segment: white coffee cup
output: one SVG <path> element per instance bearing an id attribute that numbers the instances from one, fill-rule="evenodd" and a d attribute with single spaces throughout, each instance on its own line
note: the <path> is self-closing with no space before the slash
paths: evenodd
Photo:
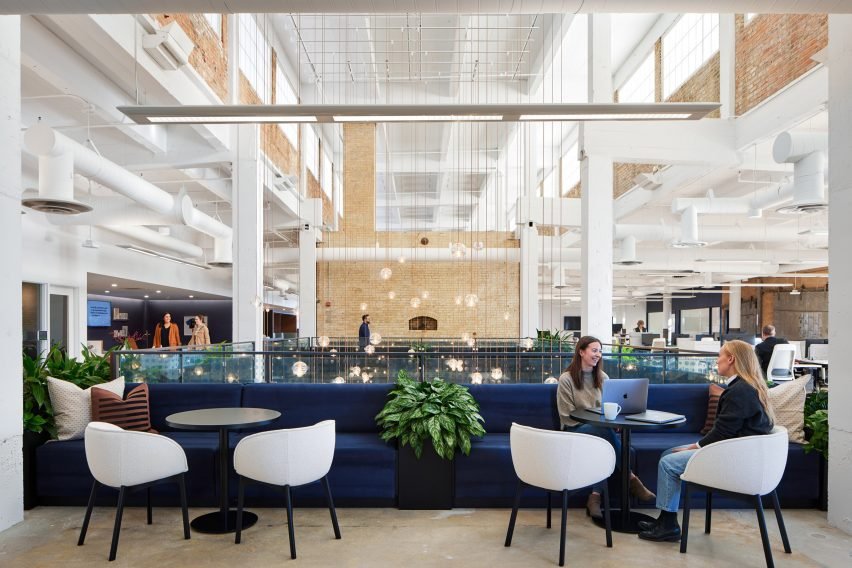
<path id="1" fill-rule="evenodd" d="M 604 416 L 606 420 L 612 420 L 616 418 L 623 408 L 619 404 L 612 402 L 606 402 L 602 404 L 603 408 Z"/>

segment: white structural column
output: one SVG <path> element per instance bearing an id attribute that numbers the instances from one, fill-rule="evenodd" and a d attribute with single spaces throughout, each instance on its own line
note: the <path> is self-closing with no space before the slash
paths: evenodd
<path id="1" fill-rule="evenodd" d="M 262 172 L 259 157 L 259 127 L 255 125 L 238 125 L 236 129 L 236 158 L 234 162 L 233 185 L 233 244 L 234 248 L 233 263 L 233 342 L 254 341 L 257 349 L 262 349 L 263 287 L 263 199 Z"/>
<path id="2" fill-rule="evenodd" d="M 670 345 L 675 345 L 675 342 L 672 338 L 675 327 L 674 325 L 670 325 L 672 313 L 672 299 L 670 295 L 664 294 L 662 302 L 663 314 L 663 322 L 662 324 L 664 332 L 668 332 L 666 336 Z"/>
<path id="3" fill-rule="evenodd" d="M 720 113 L 722 119 L 729 119 L 736 116 L 735 101 L 735 24 L 735 13 L 719 14 L 719 40 L 720 62 L 720 100 L 721 106 Z"/>
<path id="4" fill-rule="evenodd" d="M 21 225 L 20 202 L 21 188 L 20 55 L 20 16 L 2 16 L 0 20 L 0 76 L 4 77 L 0 85 L 0 233 L 4 247 L 3 255 L 4 265 L 0 281 L 0 359 L 3 363 L 3 372 L 0 376 L 0 488 L 0 532 L 23 520 L 22 413 L 23 406 L 21 384 L 22 363 L 21 356 L 22 335 L 21 270 Z"/>
<path id="5" fill-rule="evenodd" d="M 521 337 L 536 337 L 539 324 L 538 270 L 541 251 L 541 241 L 534 223 L 528 221 L 520 230 L 520 328 L 519 333 Z"/>
<path id="6" fill-rule="evenodd" d="M 728 328 L 733 331 L 741 329 L 741 318 L 742 288 L 738 286 L 734 286 L 729 289 L 729 301 Z"/>
<path id="7" fill-rule="evenodd" d="M 585 149 L 585 137 L 595 126 L 583 123 L 580 132 L 581 164 L 581 209 L 582 229 L 581 252 L 581 301 L 581 326 L 584 335 L 593 335 L 605 341 L 611 336 L 613 268 L 613 163 L 611 157 L 602 153 L 588 154 Z M 612 102 L 611 41 L 610 15 L 605 14 L 588 15 L 589 75 L 589 102 Z"/>
<path id="8" fill-rule="evenodd" d="M 830 278 L 829 301 L 829 343 L 834 346 L 832 381 L 828 412 L 829 428 L 828 522 L 852 535 L 852 493 L 849 489 L 849 481 L 852 477 L 852 416 L 849 409 L 852 404 L 852 384 L 844 370 L 843 346 L 849 341 L 844 323 L 852 321 L 852 261 L 848 246 L 852 241 L 852 225 L 848 221 L 848 215 L 852 208 L 852 136 L 852 99 L 848 96 L 852 89 L 852 15 L 829 15 L 829 22 L 829 145 L 829 254 Z"/>

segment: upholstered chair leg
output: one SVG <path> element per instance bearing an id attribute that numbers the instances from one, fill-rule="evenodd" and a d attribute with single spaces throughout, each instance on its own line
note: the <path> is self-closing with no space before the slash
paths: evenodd
<path id="1" fill-rule="evenodd" d="M 604 483 L 602 496 L 604 508 L 604 515 L 606 535 L 606 546 L 612 549 L 612 538 L 611 525 L 610 508 L 608 490 L 607 484 Z"/>
<path id="2" fill-rule="evenodd" d="M 82 546 L 84 543 L 89 523 L 95 500 L 98 484 L 98 483 L 95 479 L 92 486 L 89 500 L 84 518 L 84 520 L 78 541 L 78 546 Z"/>
<path id="3" fill-rule="evenodd" d="M 783 519 L 780 505 L 776 489 L 771 494 L 777 522 L 782 539 L 785 553 L 790 553 L 792 552 L 790 544 Z"/>
<path id="4" fill-rule="evenodd" d="M 757 514 L 758 521 L 764 552 L 767 568 L 774 568 L 774 564 L 765 519 L 761 496 L 758 495 L 753 497 L 755 509 Z"/>
<path id="5" fill-rule="evenodd" d="M 691 488 L 690 484 L 686 482 L 682 482 L 683 489 L 685 493 L 683 505 L 683 522 L 680 543 L 680 553 L 687 553 L 688 532 L 690 513 Z"/>
<path id="6" fill-rule="evenodd" d="M 328 505 L 333 526 L 334 533 L 336 539 L 341 539 L 341 535 L 335 508 L 327 475 L 322 477 L 321 481 L 325 489 Z"/>
<path id="7" fill-rule="evenodd" d="M 550 490 L 546 491 L 547 499 L 547 509 L 546 528 L 550 529 L 552 525 L 551 519 L 552 517 L 552 507 L 551 498 L 552 496 Z"/>
<path id="8" fill-rule="evenodd" d="M 706 494 L 705 517 L 705 533 L 710 535 L 711 529 L 712 503 L 712 491 L 708 489 Z"/>
<path id="9" fill-rule="evenodd" d="M 293 516 L 292 499 L 291 488 L 288 484 L 285 488 L 286 502 L 288 525 L 288 529 L 290 545 L 291 558 L 296 559 L 296 554 L 295 537 L 293 523 Z"/>
<path id="10" fill-rule="evenodd" d="M 515 497 L 512 511 L 510 517 L 510 521 L 504 546 L 507 547 L 511 546 L 512 539 L 518 510 L 523 487 L 523 482 L 519 479 L 517 484 Z"/>
<path id="11" fill-rule="evenodd" d="M 127 489 L 125 486 L 121 486 L 119 493 L 114 528 L 110 551 L 109 557 L 109 561 L 115 560 L 116 556 L 120 530 Z"/>
<path id="12" fill-rule="evenodd" d="M 184 539 L 190 539 L 190 530 L 187 499 L 185 481 L 185 475 L 180 473 L 178 484 L 179 484 L 180 498 L 182 513 L 184 535 Z"/>
<path id="13" fill-rule="evenodd" d="M 244 495 L 245 479 L 243 476 L 239 476 L 238 485 L 238 495 L 236 519 L 235 544 L 240 544 L 241 540 L 241 534 L 243 522 Z M 289 505 L 289 498 L 288 503 Z"/>
<path id="14" fill-rule="evenodd" d="M 150 525 L 152 524 L 152 514 L 151 491 L 151 486 L 146 489 L 146 497 L 147 519 L 147 524 Z"/>
<path id="15" fill-rule="evenodd" d="M 564 566 L 564 561 L 566 538 L 567 520 L 568 498 L 568 490 L 562 490 L 562 503 L 561 526 L 560 543 L 559 562 L 559 566 Z"/>

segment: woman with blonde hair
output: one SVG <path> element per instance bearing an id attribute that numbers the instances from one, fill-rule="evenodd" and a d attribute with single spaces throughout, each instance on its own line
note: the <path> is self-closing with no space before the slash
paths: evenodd
<path id="1" fill-rule="evenodd" d="M 661 511 L 657 520 L 639 522 L 640 538 L 653 541 L 680 541 L 681 532 L 677 519 L 681 489 L 680 475 L 684 472 L 689 459 L 697 449 L 722 440 L 747 436 L 768 434 L 772 431 L 775 418 L 759 362 L 751 345 L 739 340 L 727 341 L 722 347 L 717 360 L 718 374 L 728 378 L 727 387 L 719 399 L 716 419 L 712 430 L 696 443 L 667 450 L 662 456 L 658 466 L 657 506 Z"/>

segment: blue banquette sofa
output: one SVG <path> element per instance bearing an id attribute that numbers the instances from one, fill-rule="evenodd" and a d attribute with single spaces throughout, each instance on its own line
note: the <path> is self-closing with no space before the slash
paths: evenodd
<path id="1" fill-rule="evenodd" d="M 186 451 L 189 467 L 187 486 L 191 506 L 215 506 L 218 498 L 218 438 L 216 432 L 177 431 L 167 426 L 164 418 L 173 413 L 195 409 L 217 407 L 261 407 L 281 411 L 281 417 L 264 430 L 304 426 L 328 419 L 335 419 L 337 432 L 335 455 L 329 478 L 337 506 L 394 507 L 397 499 L 397 448 L 381 440 L 373 417 L 382 409 L 392 384 L 150 384 L 151 425 L 161 433 L 177 441 Z M 510 507 L 516 484 L 509 447 L 509 430 L 512 422 L 548 429 L 559 429 L 555 385 L 521 384 L 517 385 L 470 385 L 470 390 L 480 405 L 488 435 L 473 442 L 470 456 L 457 455 L 454 465 L 454 505 L 458 507 Z M 706 415 L 708 392 L 707 385 L 650 385 L 649 404 L 651 408 L 684 414 L 688 421 L 676 427 L 632 434 L 632 458 L 634 470 L 650 489 L 656 486 L 657 461 L 665 449 L 697 440 Z M 43 505 L 85 505 L 92 480 L 86 462 L 83 440 L 49 442 L 36 450 L 35 467 L 37 502 Z M 805 454 L 800 445 L 790 444 L 788 463 L 778 494 L 784 507 L 816 507 L 819 499 L 820 459 L 816 454 Z M 249 506 L 281 506 L 282 496 L 266 486 L 247 486 L 246 501 Z M 301 506 L 324 506 L 321 485 L 314 484 L 294 489 L 294 502 Z M 167 484 L 153 488 L 154 504 L 177 504 L 177 489 Z M 543 506 L 545 493 L 530 489 L 525 496 L 523 506 Z M 232 431 L 228 450 L 232 453 L 238 441 L 251 431 Z M 747 505 L 719 497 L 713 501 L 720 507 Z M 236 476 L 232 469 L 230 477 L 230 496 L 236 495 Z M 572 506 L 582 506 L 586 496 L 577 494 L 571 499 Z M 105 490 L 101 495 L 104 505 L 115 501 Z M 616 494 L 618 486 L 617 474 L 609 481 Z M 697 496 L 696 507 L 703 501 Z"/>

